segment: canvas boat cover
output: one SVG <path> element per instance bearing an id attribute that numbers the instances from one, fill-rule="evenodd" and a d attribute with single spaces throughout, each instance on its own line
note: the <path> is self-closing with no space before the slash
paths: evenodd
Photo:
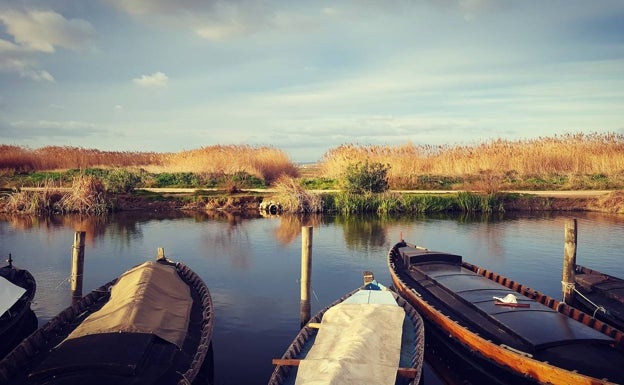
<path id="1" fill-rule="evenodd" d="M 16 285 L 11 282 L 7 279 L 0 276 L 0 315 L 2 315 L 13 306 L 26 291 L 26 289 Z"/>
<path id="2" fill-rule="evenodd" d="M 87 335 L 102 333 L 121 332 L 152 333 L 167 341 L 172 343 L 181 348 L 186 336 L 192 304 L 192 300 L 189 287 L 179 276 L 174 266 L 166 265 L 153 261 L 149 261 L 135 267 L 121 275 L 117 283 L 112 287 L 110 300 L 98 311 L 88 316 L 67 338 L 69 339 Z"/>
<path id="3" fill-rule="evenodd" d="M 362 290 L 347 301 L 330 308 L 324 315 L 313 346 L 305 358 L 299 364 L 295 385 L 340 384 L 395 384 L 400 357 L 402 329 L 405 313 L 403 309 L 397 305 L 390 291 L 382 291 Z"/>

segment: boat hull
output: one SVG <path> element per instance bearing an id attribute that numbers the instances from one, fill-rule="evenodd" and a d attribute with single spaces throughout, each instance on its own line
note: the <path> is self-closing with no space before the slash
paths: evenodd
<path id="1" fill-rule="evenodd" d="M 73 338 L 67 338 L 80 327 L 90 315 L 100 310 L 110 301 L 112 289 L 119 279 L 114 280 L 93 291 L 67 308 L 24 340 L 0 362 L 0 384 L 48 384 L 53 385 L 90 384 L 188 384 L 211 373 L 212 343 L 213 314 L 212 301 L 207 286 L 193 271 L 183 264 L 158 261 L 176 270 L 175 275 L 188 286 L 192 302 L 188 317 L 188 328 L 180 348 L 160 336 L 149 333 L 125 331 L 95 333 Z"/>
<path id="2" fill-rule="evenodd" d="M 36 282 L 30 271 L 23 269 L 19 269 L 10 264 L 0 268 L 0 276 L 6 279 L 13 284 L 25 289 L 24 293 L 14 305 L 6 312 L 0 315 L 0 359 L 2 358 L 25 338 L 37 328 L 37 320 L 36 316 L 30 307 L 36 292 Z"/>
<path id="3" fill-rule="evenodd" d="M 577 265 L 575 269 L 575 288 L 577 292 L 574 297 L 573 305 L 621 331 L 624 331 L 624 280 L 604 273 L 593 270 L 583 266 Z"/>
<path id="4" fill-rule="evenodd" d="M 403 298 L 394 293 L 397 304 L 405 311 L 405 319 L 403 325 L 403 338 L 401 346 L 401 359 L 400 366 L 409 370 L 409 376 L 396 375 L 396 384 L 415 385 L 419 383 L 423 364 L 425 343 L 424 338 L 424 322 L 413 306 Z M 318 330 L 314 325 L 320 324 L 325 313 L 333 307 L 343 302 L 363 289 L 363 287 L 351 292 L 331 304 L 316 314 L 299 332 L 282 357 L 279 362 L 297 361 L 305 358 L 313 344 Z M 283 385 L 295 383 L 297 372 L 296 366 L 283 364 L 277 364 L 269 381 L 268 385 Z"/>
<path id="5" fill-rule="evenodd" d="M 430 291 L 435 285 L 432 280 L 415 278 L 406 263 L 405 256 L 401 255 L 399 249 L 408 246 L 405 242 L 400 242 L 391 249 L 388 256 L 388 264 L 393 283 L 397 290 L 409 301 L 414 305 L 426 321 L 427 327 L 435 328 L 441 336 L 446 335 L 450 344 L 455 350 L 459 349 L 464 351 L 473 361 L 481 366 L 484 373 L 499 373 L 495 377 L 506 377 L 520 383 L 583 384 L 609 384 L 609 381 L 561 368 L 545 361 L 533 358 L 533 354 L 511 347 L 511 343 L 506 345 L 497 340 L 492 336 L 484 336 L 487 332 L 477 333 L 458 317 L 452 315 L 451 311 L 445 311 L 446 304 L 441 300 L 446 294 L 442 288 L 436 297 Z M 470 271 L 477 275 L 473 265 L 455 261 L 466 271 Z M 531 290 L 514 283 L 510 281 L 510 286 L 514 286 L 522 290 Z M 615 348 L 615 357 L 622 357 L 621 348 Z M 613 345 L 619 344 L 622 340 L 614 340 Z M 458 301 L 459 306 L 464 302 Z M 510 382 L 505 379 L 503 383 Z M 452 263 L 450 258 L 448 263 Z"/>

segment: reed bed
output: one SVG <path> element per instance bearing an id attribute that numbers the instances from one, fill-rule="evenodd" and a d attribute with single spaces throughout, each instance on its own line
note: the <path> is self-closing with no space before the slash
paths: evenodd
<path id="1" fill-rule="evenodd" d="M 275 183 L 275 201 L 279 202 L 282 211 L 293 213 L 321 213 L 323 210 L 323 202 L 320 195 L 305 190 L 294 178 L 282 176 Z"/>
<path id="2" fill-rule="evenodd" d="M 64 195 L 59 203 L 59 210 L 64 213 L 69 213 L 73 212 L 91 214 L 102 214 L 108 212 L 112 205 L 107 198 L 106 189 L 103 182 L 99 179 L 93 177 L 81 175 L 75 178 L 70 192 Z"/>
<path id="3" fill-rule="evenodd" d="M 70 169 L 83 169 L 93 167 L 126 167 L 156 165 L 161 165 L 165 154 L 160 154 L 153 152 L 134 152 L 102 151 L 95 149 L 86 149 L 78 147 L 60 146 L 48 146 L 37 149 L 7 145 L 0 145 L 0 169 L 24 172 L 47 170 Z"/>
<path id="4" fill-rule="evenodd" d="M 162 173 L 192 173 L 208 175 L 232 175 L 246 173 L 270 183 L 282 175 L 297 176 L 298 168 L 289 158 L 284 151 L 267 146 L 257 147 L 241 145 L 217 146 L 204 147 L 194 150 L 182 151 L 177 153 L 127 152 L 104 151 L 74 147 L 66 147 L 50 146 L 37 149 L 6 145 L 0 145 L 0 170 L 16 172 L 24 172 L 96 168 L 141 168 L 148 171 Z"/>
<path id="5" fill-rule="evenodd" d="M 366 161 L 389 165 L 388 178 L 391 188 L 406 188 L 422 185 L 424 175 L 432 179 L 440 179 L 458 177 L 464 180 L 478 180 L 486 185 L 484 189 L 495 190 L 502 183 L 533 176 L 564 176 L 569 179 L 582 175 L 624 175 L 624 135 L 611 133 L 605 134 L 594 133 L 588 134 L 579 133 L 559 136 L 516 141 L 498 139 L 475 145 L 439 146 L 405 144 L 397 146 L 364 146 L 348 144 L 340 146 L 327 152 L 321 160 L 322 173 L 327 177 L 340 178 L 350 164 Z"/>
<path id="6" fill-rule="evenodd" d="M 246 173 L 262 179 L 270 184 L 282 175 L 294 177 L 299 173 L 296 166 L 289 158 L 284 151 L 270 147 L 257 147 L 242 145 L 230 145 L 226 146 L 218 145 L 166 155 L 160 171 L 177 172 L 208 173 L 212 174 L 231 175 Z M 153 169 L 150 171 L 158 171 Z"/>
<path id="7" fill-rule="evenodd" d="M 11 194 L 6 194 L 0 197 L 0 212 L 7 212 L 27 214 L 69 213 L 92 214 L 104 214 L 112 209 L 112 203 L 107 197 L 106 191 L 102 181 L 94 177 L 81 175 L 75 178 L 71 188 L 68 192 L 60 188 L 55 181 L 46 181 L 39 191 L 17 191 Z"/>
<path id="8" fill-rule="evenodd" d="M 0 197 L 0 212 L 9 212 L 33 214 L 39 214 L 51 212 L 58 212 L 57 208 L 59 203 L 63 197 L 63 193 L 59 190 L 54 181 L 48 180 L 43 183 L 41 191 L 17 191 L 11 194 L 5 194 Z"/>

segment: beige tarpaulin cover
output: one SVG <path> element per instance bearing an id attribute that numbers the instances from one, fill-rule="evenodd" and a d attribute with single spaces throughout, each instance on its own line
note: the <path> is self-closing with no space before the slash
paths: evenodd
<path id="1" fill-rule="evenodd" d="M 152 333 L 174 344 L 180 348 L 185 338 L 192 304 L 190 289 L 178 275 L 174 267 L 151 261 L 136 267 L 124 273 L 111 290 L 111 298 L 99 311 L 88 316 L 83 323 L 69 335 L 68 339 L 92 334 L 114 332 L 131 332 Z"/>
<path id="2" fill-rule="evenodd" d="M 315 342 L 305 359 L 299 363 L 296 385 L 338 384 L 365 384 L 378 385 L 395 383 L 400 357 L 402 326 L 405 315 L 404 310 L 393 301 L 394 305 L 382 304 L 360 304 L 342 303 L 331 308 L 324 314 Z"/>

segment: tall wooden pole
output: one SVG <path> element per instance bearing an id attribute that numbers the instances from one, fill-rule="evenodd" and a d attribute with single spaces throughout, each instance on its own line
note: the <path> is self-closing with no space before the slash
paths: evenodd
<path id="1" fill-rule="evenodd" d="M 75 232 L 74 241 L 72 249 L 72 262 L 70 279 L 70 283 L 72 299 L 72 303 L 78 300 L 82 297 L 83 276 L 84 266 L 84 260 L 85 238 L 86 232 L 82 231 Z"/>
<path id="2" fill-rule="evenodd" d="M 565 221 L 565 233 L 564 256 L 562 282 L 563 301 L 568 304 L 572 304 L 575 296 L 574 289 L 576 260 L 577 242 L 577 219 L 571 219 Z"/>
<path id="3" fill-rule="evenodd" d="M 302 328 L 310 319 L 311 306 L 310 303 L 311 267 L 312 263 L 312 243 L 313 235 L 312 226 L 304 226 L 302 229 L 302 243 L 301 266 L 301 325 Z"/>

